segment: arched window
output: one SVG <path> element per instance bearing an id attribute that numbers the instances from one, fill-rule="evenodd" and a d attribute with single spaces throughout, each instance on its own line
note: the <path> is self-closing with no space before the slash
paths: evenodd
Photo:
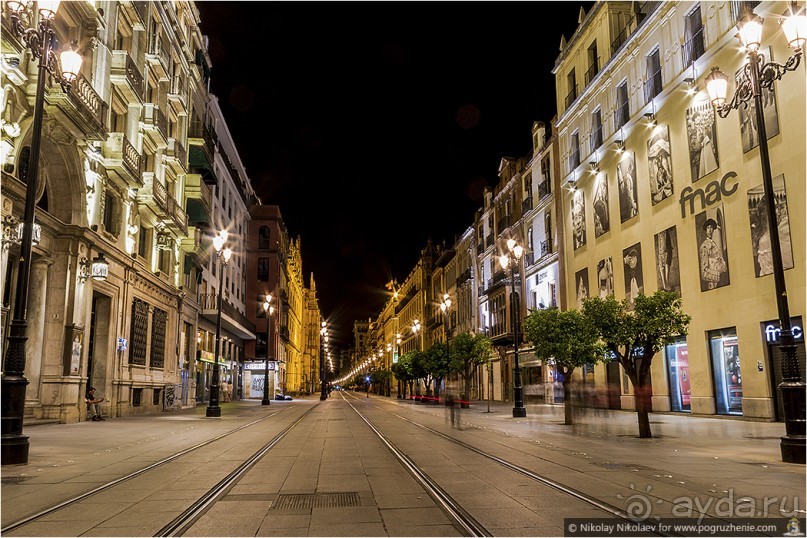
<path id="1" fill-rule="evenodd" d="M 270 250 L 270 231 L 268 226 L 261 226 L 259 230 L 259 239 L 258 237 L 259 243 L 258 248 L 261 250 Z"/>

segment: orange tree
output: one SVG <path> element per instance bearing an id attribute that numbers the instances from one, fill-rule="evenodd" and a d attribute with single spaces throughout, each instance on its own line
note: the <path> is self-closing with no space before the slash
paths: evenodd
<path id="1" fill-rule="evenodd" d="M 463 393 L 461 397 L 463 407 L 467 407 L 470 400 L 470 386 L 479 366 L 490 361 L 493 350 L 490 338 L 482 334 L 460 333 L 450 341 L 450 371 L 459 373 L 463 381 Z"/>

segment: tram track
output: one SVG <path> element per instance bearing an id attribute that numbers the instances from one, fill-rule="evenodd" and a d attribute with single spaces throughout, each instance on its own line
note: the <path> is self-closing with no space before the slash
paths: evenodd
<path id="1" fill-rule="evenodd" d="M 494 462 L 520 475 L 525 476 L 539 483 L 585 503 L 601 511 L 610 516 L 631 524 L 637 523 L 626 512 L 594 497 L 509 461 L 437 430 L 401 415 L 382 408 L 373 403 L 371 405 L 400 419 L 456 445 L 466 449 Z M 387 444 L 388 440 L 372 425 L 369 419 L 362 415 L 349 401 L 348 403 Z M 659 532 L 652 534 L 658 536 L 677 536 L 674 534 L 667 534 Z M 350 397 L 358 401 L 366 400 L 348 393 Z M 461 512 L 465 512 L 453 498 L 451 502 L 460 508 Z M 492 536 L 489 534 L 474 534 L 471 536 Z M 447 494 L 435 484 L 436 488 L 444 494 Z M 341 393 L 343 398 L 347 401 L 343 393 Z M 430 483 L 434 481 L 427 477 Z M 413 462 L 413 467 L 417 467 Z"/>
<path id="2" fill-rule="evenodd" d="M 232 429 L 228 431 L 179 451 L 173 454 L 130 473 L 100 485 L 86 492 L 74 496 L 26 517 L 20 519 L 0 528 L 0 534 L 4 535 L 11 531 L 40 520 L 54 513 L 76 504 L 85 499 L 136 478 L 207 446 L 276 416 L 290 408 L 285 408 Z"/>

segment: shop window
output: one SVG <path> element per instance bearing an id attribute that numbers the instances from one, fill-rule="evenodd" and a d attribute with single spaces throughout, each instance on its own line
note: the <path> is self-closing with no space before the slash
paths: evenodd
<path id="1" fill-rule="evenodd" d="M 668 375 L 671 405 L 671 410 L 679 412 L 691 412 L 691 386 L 687 343 L 685 338 L 681 337 L 665 347 L 665 353 Z"/>
<path id="2" fill-rule="evenodd" d="M 718 414 L 725 414 L 742 415 L 742 400 L 743 392 L 737 334 L 735 328 L 730 328 L 708 332 L 709 349 L 711 357 L 715 388 L 716 408 Z"/>

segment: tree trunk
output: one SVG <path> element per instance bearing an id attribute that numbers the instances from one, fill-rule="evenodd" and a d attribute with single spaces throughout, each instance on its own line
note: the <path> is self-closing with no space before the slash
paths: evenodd
<path id="1" fill-rule="evenodd" d="M 564 425 L 574 425 L 573 416 L 573 412 L 571 396 L 571 378 L 570 373 L 568 374 L 564 373 L 564 379 L 562 384 L 564 393 L 564 414 L 565 416 Z"/>
<path id="2" fill-rule="evenodd" d="M 636 393 L 637 413 L 639 429 L 639 438 L 653 438 L 650 426 L 649 416 L 650 400 L 649 387 L 641 380 L 638 385 L 634 387 Z"/>
<path id="3" fill-rule="evenodd" d="M 470 396 L 470 388 L 472 373 L 465 370 L 463 377 L 463 392 L 461 395 L 461 408 L 469 408 Z"/>

